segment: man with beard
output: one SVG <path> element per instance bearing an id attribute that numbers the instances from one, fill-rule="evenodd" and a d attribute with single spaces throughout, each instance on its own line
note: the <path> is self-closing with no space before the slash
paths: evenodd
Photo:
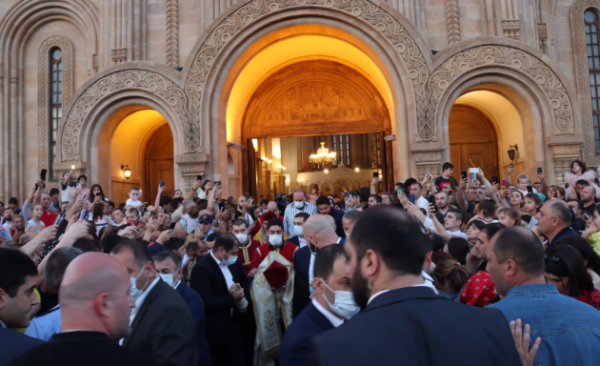
<path id="1" fill-rule="evenodd" d="M 342 218 L 344 217 L 344 212 L 337 210 L 333 208 L 328 197 L 324 196 L 320 196 L 316 201 L 317 207 L 321 215 L 330 215 L 334 220 L 336 228 L 334 229 L 339 237 L 346 238 L 343 226 Z"/>
<path id="2" fill-rule="evenodd" d="M 378 207 L 365 211 L 359 218 L 345 247 L 352 273 L 351 286 L 355 301 L 364 310 L 340 327 L 326 332 L 311 340 L 311 365 L 395 365 L 402 361 L 410 365 L 522 365 L 510 328 L 501 312 L 467 306 L 447 300 L 434 294 L 429 288 L 424 286 L 421 272 L 427 253 L 432 247 L 431 240 L 421 231 L 419 226 L 407 213 L 389 208 Z"/>
<path id="3" fill-rule="evenodd" d="M 449 209 L 448 202 L 449 198 L 448 194 L 444 191 L 440 191 L 435 194 L 435 205 L 438 210 L 443 216 L 445 219 Z"/>
<path id="4" fill-rule="evenodd" d="M 344 244 L 345 240 L 337 235 L 333 223 L 333 218 L 328 215 L 315 214 L 309 217 L 304 225 L 304 232 L 305 238 L 309 244 L 295 252 L 294 257 L 295 272 L 294 287 L 293 316 L 296 317 L 310 302 L 310 294 L 314 292 L 313 283 L 314 264 L 317 252 L 327 246 L 334 244 Z"/>

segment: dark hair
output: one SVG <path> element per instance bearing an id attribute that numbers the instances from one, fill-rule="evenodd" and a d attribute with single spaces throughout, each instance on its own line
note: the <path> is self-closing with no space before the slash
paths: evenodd
<path id="1" fill-rule="evenodd" d="M 377 203 L 382 203 L 382 197 L 376 194 L 372 194 L 374 195 L 370 195 L 369 198 L 373 198 L 375 199 Z"/>
<path id="2" fill-rule="evenodd" d="M 147 263 L 152 261 L 152 257 L 148 247 L 141 242 L 134 240 L 128 239 L 124 239 L 112 249 L 111 254 L 115 255 L 125 250 L 131 251 L 134 256 L 134 261 L 136 265 L 142 269 Z"/>
<path id="3" fill-rule="evenodd" d="M 47 286 L 54 289 L 58 289 L 63 278 L 64 273 L 68 265 L 74 258 L 83 253 L 83 250 L 73 247 L 63 247 L 53 250 L 50 254 L 44 272 L 44 281 Z"/>
<path id="4" fill-rule="evenodd" d="M 460 211 L 456 209 L 449 209 L 447 213 L 453 213 L 456 219 L 457 220 L 462 222 L 464 218 L 464 214 Z"/>
<path id="5" fill-rule="evenodd" d="M 581 167 L 582 171 L 582 173 L 586 171 L 587 169 L 587 167 L 585 163 L 579 160 L 574 160 L 570 165 L 570 170 L 572 173 L 573 167 L 573 165 L 576 163 Z"/>
<path id="6" fill-rule="evenodd" d="M 314 278 L 319 277 L 325 281 L 329 283 L 329 277 L 333 271 L 333 267 L 335 262 L 338 258 L 342 257 L 346 260 L 348 259 L 347 255 L 344 250 L 343 245 L 330 245 L 319 250 L 318 254 L 315 258 L 314 263 Z"/>
<path id="7" fill-rule="evenodd" d="M 54 188 L 50 189 L 49 195 L 52 196 L 55 194 L 59 194 L 60 192 L 57 188 Z M 4 206 L 3 203 L 2 206 Z"/>
<path id="8" fill-rule="evenodd" d="M 100 185 L 98 184 L 94 184 L 90 189 L 90 194 L 88 195 L 88 199 L 90 203 L 94 202 L 95 196 L 93 192 L 96 187 L 100 189 L 100 194 L 98 194 L 102 197 L 102 201 L 103 201 L 105 197 L 102 189 Z"/>
<path id="9" fill-rule="evenodd" d="M 243 225 L 247 228 L 249 227 L 247 221 L 243 219 L 236 219 L 232 224 L 232 226 L 239 226 Z"/>
<path id="10" fill-rule="evenodd" d="M 213 183 L 209 180 L 205 180 L 202 184 L 201 187 L 203 191 L 207 191 L 205 189 L 205 186 L 209 183 Z"/>
<path id="11" fill-rule="evenodd" d="M 496 239 L 493 250 L 496 255 L 498 264 L 504 263 L 507 259 L 513 259 L 525 273 L 536 276 L 543 275 L 544 271 L 544 248 L 538 237 L 532 231 L 522 227 L 515 226 L 504 229 L 494 236 Z"/>
<path id="12" fill-rule="evenodd" d="M 411 187 L 414 185 L 418 185 L 420 189 L 423 189 L 423 186 L 418 182 L 416 181 L 414 182 L 408 186 L 410 190 L 410 186 Z"/>
<path id="13" fill-rule="evenodd" d="M 84 179 L 85 179 L 87 183 L 88 179 L 87 176 L 83 175 L 81 175 L 77 178 L 77 182 L 79 182 L 79 180 L 83 178 Z"/>
<path id="14" fill-rule="evenodd" d="M 294 218 L 301 218 L 299 217 L 303 218 L 304 222 L 306 222 L 306 221 L 310 216 L 311 215 L 305 212 L 300 212 L 296 214 Z"/>
<path id="15" fill-rule="evenodd" d="M 165 249 L 165 250 L 172 251 L 177 251 L 184 245 L 185 241 L 179 238 L 174 237 L 170 237 L 166 242 L 162 244 Z"/>
<path id="16" fill-rule="evenodd" d="M 159 206 L 161 206 L 166 205 L 172 203 L 173 199 L 171 197 L 167 196 L 161 196 L 159 199 Z"/>
<path id="17" fill-rule="evenodd" d="M 182 197 L 178 197 L 171 200 L 171 205 L 174 210 L 175 210 L 183 203 L 184 199 Z"/>
<path id="18" fill-rule="evenodd" d="M 579 296 L 582 290 L 592 290 L 594 287 L 590 276 L 586 269 L 582 256 L 575 248 L 569 245 L 559 245 L 550 249 L 545 258 L 545 272 L 552 274 L 560 278 L 569 277 L 569 296 L 576 298 Z"/>
<path id="19" fill-rule="evenodd" d="M 271 218 L 267 223 L 267 230 L 268 230 L 273 226 L 279 226 L 283 229 L 282 230 L 284 229 L 284 225 L 281 219 L 277 218 Z"/>
<path id="20" fill-rule="evenodd" d="M 330 203 L 329 198 L 326 196 L 321 196 L 317 198 L 316 204 L 317 206 L 322 205 L 328 205 L 329 207 Z"/>
<path id="21" fill-rule="evenodd" d="M 8 202 L 9 204 L 13 204 L 18 205 L 18 199 L 15 197 L 11 197 Z"/>
<path id="22" fill-rule="evenodd" d="M 81 238 L 77 240 L 76 240 L 74 244 L 73 245 L 74 248 L 78 248 L 84 252 L 88 252 L 92 251 L 103 252 L 103 246 L 101 241 L 96 239 L 91 239 Z"/>
<path id="23" fill-rule="evenodd" d="M 11 298 L 15 297 L 19 289 L 26 281 L 27 277 L 33 277 L 37 276 L 38 272 L 35 264 L 28 256 L 19 250 L 0 247 L 0 288 L 8 294 Z"/>
<path id="24" fill-rule="evenodd" d="M 442 171 L 444 171 L 448 169 L 454 169 L 454 166 L 449 162 L 447 162 L 442 165 Z"/>
<path id="25" fill-rule="evenodd" d="M 221 234 L 217 232 L 214 232 L 209 235 L 208 236 L 206 239 L 207 242 L 211 242 L 216 240 L 217 238 L 221 236 Z"/>
<path id="26" fill-rule="evenodd" d="M 434 251 L 432 254 L 432 263 L 436 264 L 444 260 L 451 260 L 454 262 L 456 262 L 456 260 L 449 254 L 443 251 Z"/>
<path id="27" fill-rule="evenodd" d="M 481 231 L 485 226 L 486 228 L 486 223 L 480 220 L 475 220 L 468 224 L 467 228 L 473 226 L 474 226 L 479 230 Z"/>
<path id="28" fill-rule="evenodd" d="M 575 199 L 571 199 L 567 201 L 567 203 L 572 202 L 576 202 L 577 204 L 577 206 L 579 210 L 583 210 L 584 206 L 583 207 L 583 202 L 579 200 Z M 599 213 L 600 215 L 600 212 Z"/>
<path id="29" fill-rule="evenodd" d="M 400 274 L 408 274 L 417 275 L 421 273 L 424 260 L 427 252 L 431 251 L 432 246 L 431 239 L 421 231 L 420 226 L 405 212 L 390 207 L 376 206 L 360 214 L 350 236 L 350 240 L 356 248 L 357 261 L 359 261 L 369 249 L 378 253 L 388 268 Z"/>
<path id="30" fill-rule="evenodd" d="M 118 244 L 123 240 L 125 240 L 126 239 L 118 235 L 111 232 L 108 235 L 101 239 L 101 241 L 103 248 L 103 252 L 109 254 L 112 250 Z M 117 233 L 119 229 L 118 228 L 111 231 L 117 231 Z"/>
<path id="31" fill-rule="evenodd" d="M 115 206 L 115 205 L 113 201 L 109 201 L 108 200 L 107 205 L 113 208 L 114 210 Z"/>
<path id="32" fill-rule="evenodd" d="M 482 211 L 483 215 L 486 217 L 494 217 L 495 212 L 496 208 L 494 203 L 492 201 L 488 200 L 483 200 L 479 202 L 479 210 Z"/>
<path id="33" fill-rule="evenodd" d="M 437 262 L 431 277 L 435 280 L 434 284 L 438 290 L 442 291 L 445 284 L 447 283 L 449 288 L 455 293 L 458 294 L 466 282 L 469 278 L 470 274 L 468 270 L 454 259 L 445 259 Z"/>
<path id="34" fill-rule="evenodd" d="M 573 214 L 571 208 L 564 201 L 556 200 L 551 204 L 550 209 L 551 213 L 560 219 L 563 224 L 568 225 L 572 222 L 572 218 Z"/>
<path id="35" fill-rule="evenodd" d="M 182 267 L 182 261 L 180 257 L 174 253 L 168 250 L 164 250 L 157 253 L 153 256 L 153 263 L 160 262 L 162 262 L 169 258 L 173 261 L 176 266 L 176 270 Z"/>
<path id="36" fill-rule="evenodd" d="M 577 249 L 583 258 L 583 259 L 588 261 L 586 267 L 592 270 L 598 274 L 600 274 L 600 257 L 594 250 L 590 244 L 587 240 L 578 236 L 572 235 L 563 238 L 559 240 L 556 244 L 556 246 L 563 245 L 569 245 Z"/>
<path id="37" fill-rule="evenodd" d="M 447 245 L 448 247 L 448 252 L 451 256 L 462 264 L 466 264 L 466 257 L 470 250 L 470 246 L 468 241 L 462 238 L 454 237 L 449 240 Z"/>
<path id="38" fill-rule="evenodd" d="M 581 179 L 576 181 L 576 185 L 589 186 L 590 186 L 590 183 L 588 181 Z"/>
<path id="39" fill-rule="evenodd" d="M 442 251 L 445 245 L 445 242 L 443 238 L 438 234 L 432 231 L 431 230 L 428 234 L 432 242 L 432 251 L 435 252 Z"/>
<path id="40" fill-rule="evenodd" d="M 225 249 L 224 250 L 228 252 L 238 245 L 239 248 L 239 242 L 237 238 L 232 234 L 228 233 L 223 233 L 218 237 L 216 238 L 213 249 L 216 252 L 217 249 L 221 247 Z"/>
<path id="41" fill-rule="evenodd" d="M 352 210 L 354 211 L 349 211 L 344 214 L 342 218 L 342 219 L 351 220 L 356 220 L 361 212 L 360 211 Z"/>
<path id="42" fill-rule="evenodd" d="M 492 223 L 484 226 L 480 231 L 486 235 L 488 239 L 489 240 L 501 230 L 505 228 L 506 228 L 506 226 L 500 223 Z"/>

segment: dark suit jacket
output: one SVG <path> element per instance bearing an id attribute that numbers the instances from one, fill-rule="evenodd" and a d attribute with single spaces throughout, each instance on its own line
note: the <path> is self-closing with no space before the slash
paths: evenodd
<path id="1" fill-rule="evenodd" d="M 331 322 L 322 314 L 317 309 L 311 302 L 298 316 L 290 325 L 287 329 L 279 349 L 279 361 L 282 366 L 306 366 L 308 362 L 310 354 L 309 345 L 312 338 L 324 332 L 333 328 Z"/>
<path id="2" fill-rule="evenodd" d="M 15 366 L 31 365 L 44 366 L 78 366 L 82 365 L 91 366 L 130 366 L 134 365 L 159 366 L 159 362 L 151 355 L 131 349 L 120 347 L 117 343 L 110 340 L 106 334 L 98 332 L 86 331 L 75 331 L 77 332 L 60 333 L 53 335 L 49 342 L 44 342 L 18 357 L 8 365 Z M 1 353 L 5 352 L 4 347 Z"/>
<path id="3" fill-rule="evenodd" d="M 333 208 L 331 208 L 329 215 L 333 217 L 335 225 L 336 225 L 336 234 L 340 237 L 345 239 L 346 236 L 343 228 L 343 224 L 342 219 L 345 213 L 341 211 Z"/>
<path id="4" fill-rule="evenodd" d="M 198 292 L 204 301 L 206 309 L 205 315 L 206 321 L 206 334 L 209 346 L 219 346 L 227 343 L 234 326 L 237 326 L 234 319 L 239 311 L 235 303 L 233 296 L 229 292 L 226 281 L 220 268 L 217 263 L 210 254 L 201 259 L 193 268 L 191 278 L 191 287 Z M 236 260 L 236 263 L 228 267 L 232 274 L 234 283 L 239 283 L 244 287 L 245 295 L 249 295 L 247 285 L 244 281 L 245 273 L 244 269 L 240 262 Z M 234 317 L 232 317 L 232 308 L 234 313 Z M 247 312 L 251 310 L 249 305 Z"/>
<path id="5" fill-rule="evenodd" d="M 30 349 L 45 342 L 25 335 L 17 331 L 4 328 L 0 325 L 0 366 L 3 366 L 18 356 L 24 353 Z"/>
<path id="6" fill-rule="evenodd" d="M 471 366 L 513 366 L 522 365 L 506 319 L 500 311 L 463 305 L 437 296 L 428 287 L 411 287 L 389 291 L 378 296 L 360 313 L 339 327 L 321 334 L 311 340 L 311 353 L 309 365 L 386 365 Z"/>
<path id="7" fill-rule="evenodd" d="M 294 286 L 292 308 L 292 315 L 294 319 L 297 318 L 304 308 L 310 303 L 309 276 L 309 272 L 311 252 L 308 245 L 294 252 L 294 267 L 295 271 L 294 278 Z"/>
<path id="8" fill-rule="evenodd" d="M 164 365 L 197 365 L 196 330 L 194 324 L 194 320 L 187 304 L 177 292 L 159 278 L 157 283 L 148 294 L 131 325 L 131 334 L 123 340 L 123 347 L 131 348 L 152 355 L 158 361 Z"/>
<path id="9" fill-rule="evenodd" d="M 205 308 L 202 299 L 198 293 L 181 281 L 176 290 L 181 296 L 187 304 L 192 314 L 196 328 L 197 360 L 198 365 L 208 366 L 212 365 L 208 344 L 206 337 L 205 314 Z"/>
<path id="10" fill-rule="evenodd" d="M 295 237 L 292 237 L 287 240 L 286 241 L 291 243 L 295 245 L 300 249 L 299 237 L 297 236 L 293 236 Z"/>

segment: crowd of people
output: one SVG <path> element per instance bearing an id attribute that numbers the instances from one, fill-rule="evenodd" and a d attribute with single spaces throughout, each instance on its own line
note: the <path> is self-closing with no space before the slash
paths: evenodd
<path id="1" fill-rule="evenodd" d="M 273 365 L 389 365 L 403 363 L 414 365 L 596 365 L 594 351 L 600 347 L 600 193 L 597 174 L 580 161 L 574 161 L 565 177 L 568 187 L 548 186 L 540 169 L 535 182 L 521 173 L 512 185 L 513 165 L 508 168 L 506 180 L 490 179 L 478 168 L 455 177 L 453 164 L 445 163 L 437 180 L 429 172 L 420 180 L 410 178 L 396 184 L 390 192 L 379 192 L 379 179 L 374 177 L 370 187 L 333 196 L 298 190 L 288 197 L 280 193 L 273 201 L 256 201 L 249 195 L 223 198 L 220 182 L 193 181 L 189 190 L 175 190 L 172 197 L 165 196 L 162 183 L 153 202 L 145 202 L 140 188 L 131 187 L 128 201 L 115 206 L 97 183 L 87 189 L 87 177 L 65 173 L 58 189 L 47 190 L 42 176 L 21 208 L 16 198 L 0 204 L 0 365 Z"/>

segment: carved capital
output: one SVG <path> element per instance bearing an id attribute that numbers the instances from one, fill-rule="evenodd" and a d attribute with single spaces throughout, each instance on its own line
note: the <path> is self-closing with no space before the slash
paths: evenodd
<path id="1" fill-rule="evenodd" d="M 209 162 L 209 155 L 201 153 L 194 154 L 178 155 L 174 157 L 174 162 L 178 165 L 181 178 L 182 176 L 184 189 L 188 191 L 191 187 L 191 183 L 195 180 L 197 175 L 204 175 L 206 170 L 207 165 Z"/>
<path id="2" fill-rule="evenodd" d="M 553 156 L 555 173 L 557 185 L 564 187 L 566 181 L 563 174 L 570 171 L 570 165 L 572 161 L 580 158 L 579 154 L 581 145 L 584 143 L 584 135 L 573 135 L 571 136 L 552 136 L 547 139 L 548 146 L 551 148 Z"/>
<path id="3" fill-rule="evenodd" d="M 443 155 L 445 148 L 442 142 L 423 142 L 419 143 L 412 143 L 411 148 L 417 169 L 418 180 L 422 180 L 426 172 L 429 171 L 435 178 L 441 174 L 440 168 L 443 163 Z"/>

